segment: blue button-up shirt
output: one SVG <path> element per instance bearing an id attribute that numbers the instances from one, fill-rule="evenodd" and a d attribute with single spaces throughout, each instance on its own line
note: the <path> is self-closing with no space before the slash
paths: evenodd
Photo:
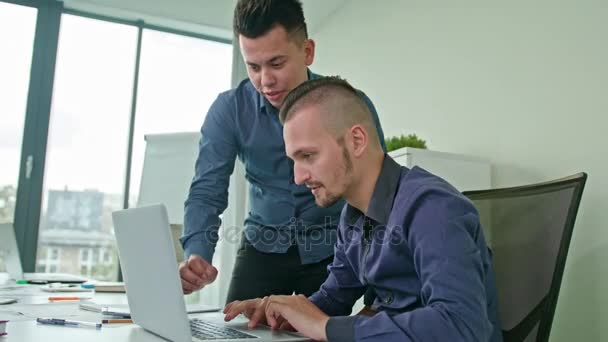
<path id="1" fill-rule="evenodd" d="M 278 118 L 278 111 L 257 91 L 249 80 L 244 80 L 234 89 L 220 94 L 209 110 L 201 130 L 202 135 L 195 173 L 185 205 L 184 232 L 181 241 L 186 255 L 197 254 L 211 262 L 219 235 L 220 215 L 227 207 L 229 178 L 233 171 L 236 157 L 243 162 L 249 184 L 249 198 L 250 210 L 245 220 L 245 236 L 257 250 L 270 253 L 285 253 L 290 246 L 297 244 L 302 264 L 318 262 L 332 255 L 339 215 L 345 202 L 341 201 L 328 208 L 320 208 L 315 204 L 314 197 L 308 187 L 294 184 L 293 163 L 286 155 L 283 138 L 283 127 Z M 361 94 L 373 114 L 383 148 L 384 137 L 375 108 L 367 96 Z M 234 236 L 233 231 L 223 230 L 226 237 Z M 307 76 L 311 79 L 320 77 L 309 71 Z"/>
<path id="2" fill-rule="evenodd" d="M 477 212 L 473 204 L 447 182 L 418 167 L 410 169 L 399 166 L 390 156 L 386 156 L 366 214 L 346 204 L 341 216 L 338 231 L 338 240 L 328 279 L 309 299 L 331 317 L 326 328 L 329 341 L 501 341 L 502 337 L 497 318 L 497 301 L 493 268 Z M 363 294 L 367 287 L 373 287 L 378 297 L 371 308 L 380 311 L 373 317 L 347 316 L 356 300 Z M 367 219 L 367 232 L 363 225 Z"/>

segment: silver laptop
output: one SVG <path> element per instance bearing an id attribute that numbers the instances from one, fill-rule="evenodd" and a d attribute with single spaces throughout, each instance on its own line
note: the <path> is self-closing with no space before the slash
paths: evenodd
<path id="1" fill-rule="evenodd" d="M 27 280 L 36 283 L 49 283 L 53 282 L 74 283 L 82 283 L 88 280 L 84 277 L 75 275 L 59 273 L 24 273 L 22 267 L 21 263 L 13 225 L 10 223 L 2 223 L 0 226 L 0 258 L 4 264 L 4 268 L 11 278 L 17 280 Z"/>
<path id="2" fill-rule="evenodd" d="M 122 270 L 129 304 L 133 321 L 145 329 L 168 340 L 181 342 L 188 341 L 302 341 L 307 339 L 296 333 L 273 331 L 266 326 L 248 330 L 246 318 L 238 318 L 232 322 L 223 322 L 223 313 L 212 313 L 204 314 L 204 319 L 189 319 L 187 315 L 178 270 L 166 208 L 161 204 L 112 212 L 112 216 Z"/>

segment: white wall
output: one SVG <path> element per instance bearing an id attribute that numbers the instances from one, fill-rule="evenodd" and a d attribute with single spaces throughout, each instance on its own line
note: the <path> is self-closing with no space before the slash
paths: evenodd
<path id="1" fill-rule="evenodd" d="M 608 340 L 607 319 L 608 309 L 608 273 L 604 261 L 608 259 L 608 200 L 605 192 L 608 187 L 608 163 L 604 156 L 607 145 L 602 137 L 608 126 L 608 8 L 605 2 L 585 0 L 556 5 L 551 1 L 529 3 L 519 0 L 490 4 L 482 1 L 465 0 L 456 2 L 397 0 L 352 0 L 316 32 L 317 54 L 313 70 L 325 74 L 340 74 L 367 93 L 375 103 L 387 136 L 414 132 L 426 139 L 431 149 L 482 156 L 493 161 L 494 185 L 500 187 L 552 179 L 582 171 L 588 172 L 589 177 L 575 229 L 550 341 L 593 341 Z"/>

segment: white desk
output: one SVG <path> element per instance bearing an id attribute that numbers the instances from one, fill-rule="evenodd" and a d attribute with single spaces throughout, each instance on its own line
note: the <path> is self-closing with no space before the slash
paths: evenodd
<path id="1" fill-rule="evenodd" d="M 41 313 L 37 317 L 47 317 L 94 322 L 101 322 L 102 314 L 78 309 L 78 301 L 51 303 L 47 300 L 49 296 L 70 296 L 91 297 L 96 302 L 102 304 L 127 304 L 126 293 L 98 293 L 86 292 L 64 293 L 51 293 L 40 290 L 40 285 L 13 285 L 14 281 L 8 281 L 0 276 L 0 286 L 10 286 L 14 290 L 4 291 L 0 288 L 0 297 L 12 297 L 20 299 L 18 303 L 5 305 L 0 305 L 0 320 L 8 319 L 7 328 L 8 335 L 0 338 L 0 342 L 35 342 L 39 341 L 52 342 L 85 342 L 108 341 L 114 342 L 167 341 L 134 324 L 105 324 L 101 329 L 46 325 L 37 323 L 32 312 L 35 311 Z M 17 316 L 14 312 L 27 311 L 20 309 L 34 304 L 37 310 L 29 310 L 30 314 L 26 316 Z M 189 317 L 205 318 L 218 313 L 199 313 L 189 315 Z M 186 303 L 198 302 L 198 295 L 194 294 L 186 297 Z"/>
<path id="2" fill-rule="evenodd" d="M 32 321 L 22 321 L 18 322 L 9 322 L 7 329 L 8 336 L 0 337 L 0 342 L 16 341 L 23 342 L 21 341 L 70 342 L 95 342 L 99 341 L 124 342 L 166 342 L 166 340 L 148 332 L 142 328 L 134 324 L 122 324 L 104 325 L 101 329 L 85 328 L 75 328 L 63 326 L 42 325 Z M 203 318 L 208 315 L 214 315 L 214 313 L 202 313 L 189 316 Z M 260 339 L 256 339 L 255 342 L 264 342 Z"/>
<path id="3" fill-rule="evenodd" d="M 150 333 L 135 324 L 113 325 L 104 325 L 102 329 L 76 328 L 61 326 L 40 325 L 33 321 L 23 321 L 21 322 L 9 322 L 7 328 L 8 335 L 4 337 L 0 337 L 0 341 L 29 341 L 42 341 L 53 342 L 57 341 L 68 342 L 84 342 L 109 341 L 114 342 L 163 341 L 167 341 Z"/>
<path id="4" fill-rule="evenodd" d="M 59 341 L 69 342 L 107 341 L 117 342 L 130 341 L 167 341 L 148 332 L 134 324 L 113 324 L 105 325 L 100 329 L 67 327 L 38 324 L 33 315 L 17 316 L 15 312 L 26 311 L 20 309 L 26 306 L 35 305 L 40 317 L 50 317 L 45 312 L 51 313 L 52 317 L 95 322 L 101 322 L 102 314 L 78 309 L 79 301 L 49 303 L 48 296 L 70 296 L 91 297 L 96 303 L 111 304 L 127 304 L 126 293 L 95 293 L 91 292 L 53 293 L 40 290 L 40 285 L 15 285 L 14 281 L 8 280 L 6 276 L 0 274 L 0 297 L 6 297 L 19 298 L 16 304 L 0 305 L 0 320 L 9 319 L 6 331 L 8 335 L 0 338 L 0 342 Z M 193 317 L 204 317 L 205 314 L 197 314 Z M 12 290 L 1 290 L 8 285 Z M 78 317 L 72 316 L 76 313 Z"/>

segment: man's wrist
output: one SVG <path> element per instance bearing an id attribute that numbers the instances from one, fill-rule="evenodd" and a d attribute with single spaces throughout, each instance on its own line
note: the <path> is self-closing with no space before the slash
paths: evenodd
<path id="1" fill-rule="evenodd" d="M 329 316 L 324 316 L 321 323 L 321 341 L 328 341 L 327 330 L 327 325 L 330 318 Z"/>

